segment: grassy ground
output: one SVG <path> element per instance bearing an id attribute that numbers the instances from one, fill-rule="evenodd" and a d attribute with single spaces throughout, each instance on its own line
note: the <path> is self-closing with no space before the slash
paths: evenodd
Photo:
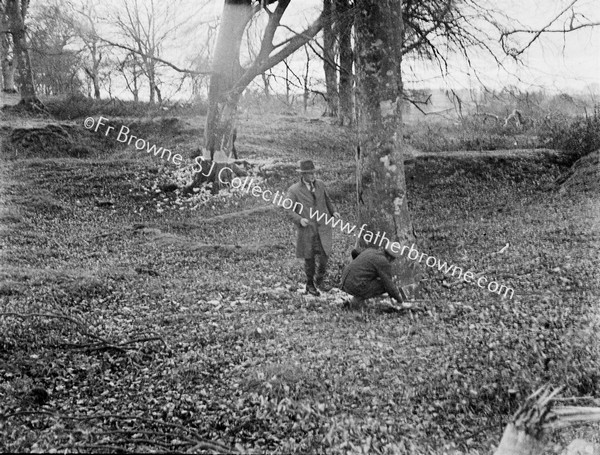
<path id="1" fill-rule="evenodd" d="M 131 149 L 106 150 L 111 144 L 82 130 L 72 136 L 89 142 L 97 152 L 84 159 L 60 156 L 36 158 L 8 142 L 14 124 L 4 127 L 0 208 L 2 265 L 0 283 L 0 448 L 4 451 L 211 451 L 210 441 L 255 452 L 398 453 L 490 453 L 510 415 L 530 392 L 546 382 L 566 385 L 565 396 L 600 397 L 598 350 L 598 207 L 595 193 L 551 191 L 551 183 L 566 169 L 562 155 L 545 151 L 520 155 L 418 156 L 406 170 L 419 250 L 510 285 L 516 291 L 512 301 L 469 285 L 446 286 L 449 279 L 436 270 L 423 269 L 425 312 L 386 314 L 374 308 L 359 312 L 342 312 L 335 294 L 314 300 L 298 292 L 303 266 L 294 257 L 293 228 L 280 212 L 270 211 L 206 223 L 212 216 L 258 205 L 253 196 L 214 199 L 199 205 L 159 190 L 169 166 Z M 352 135 L 325 122 L 283 117 L 247 119 L 239 146 L 241 154 L 285 162 L 311 157 L 324 168 L 323 180 L 337 181 L 336 171 L 352 162 Z M 139 121 L 140 136 L 183 152 L 194 149 L 199 119 L 179 122 L 177 133 Z M 297 177 L 292 167 L 261 168 L 264 188 L 284 191 Z M 336 231 L 330 269 L 331 283 L 336 283 L 349 255 L 352 240 Z M 583 427 L 576 432 L 554 434 L 550 451 L 577 435 L 598 440 L 598 427 Z M 336 200 L 345 219 L 352 222 L 352 192 L 337 191 Z M 234 245 L 241 248 L 204 248 L 208 245 Z"/>

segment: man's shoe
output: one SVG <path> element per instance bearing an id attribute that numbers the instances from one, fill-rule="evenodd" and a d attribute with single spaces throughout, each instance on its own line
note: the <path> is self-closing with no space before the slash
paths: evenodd
<path id="1" fill-rule="evenodd" d="M 328 292 L 333 288 L 322 281 L 315 280 L 315 285 L 320 291 L 324 292 Z"/>
<path id="2" fill-rule="evenodd" d="M 307 284 L 306 287 L 306 291 L 307 293 L 317 297 L 320 296 L 320 293 L 315 286 L 311 284 Z"/>

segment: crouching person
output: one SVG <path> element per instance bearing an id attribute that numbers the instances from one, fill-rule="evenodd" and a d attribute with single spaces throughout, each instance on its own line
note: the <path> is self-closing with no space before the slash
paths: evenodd
<path id="1" fill-rule="evenodd" d="M 363 305 L 365 300 L 379 296 L 386 293 L 399 303 L 403 302 L 401 292 L 392 281 L 392 268 L 391 263 L 401 255 L 395 252 L 390 248 L 391 244 L 388 242 L 388 247 L 383 250 L 371 248 L 367 248 L 362 252 L 349 264 L 344 269 L 342 275 L 340 289 L 354 297 L 349 301 L 345 302 L 344 307 L 359 308 Z"/>

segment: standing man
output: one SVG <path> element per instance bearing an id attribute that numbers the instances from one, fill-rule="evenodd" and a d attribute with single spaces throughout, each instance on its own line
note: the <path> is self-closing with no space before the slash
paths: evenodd
<path id="1" fill-rule="evenodd" d="M 392 279 L 392 270 L 391 263 L 401 255 L 391 248 L 389 241 L 387 247 L 383 250 L 372 248 L 368 248 L 363 251 L 349 264 L 344 269 L 342 275 L 340 289 L 348 293 L 353 296 L 351 301 L 347 302 L 348 306 L 355 308 L 361 307 L 365 300 L 387 293 L 392 298 L 401 303 L 406 300 L 406 296 L 401 288 L 396 287 Z"/>
<path id="2" fill-rule="evenodd" d="M 288 190 L 286 197 L 292 201 L 292 209 L 287 211 L 297 228 L 296 257 L 305 259 L 306 287 L 306 292 L 316 296 L 320 295 L 318 288 L 325 292 L 331 289 L 324 285 L 324 280 L 329 256 L 332 249 L 332 227 L 325 222 L 332 216 L 336 218 L 340 216 L 327 193 L 325 183 L 315 178 L 315 166 L 311 160 L 300 161 L 300 166 L 298 171 L 301 175 L 300 181 L 292 185 Z"/>

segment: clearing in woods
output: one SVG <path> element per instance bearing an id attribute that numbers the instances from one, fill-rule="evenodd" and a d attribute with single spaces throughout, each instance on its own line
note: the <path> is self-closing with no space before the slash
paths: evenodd
<path id="1" fill-rule="evenodd" d="M 223 445 L 257 451 L 337 453 L 360 450 L 403 453 L 486 452 L 499 441 L 506 420 L 528 394 L 546 382 L 567 385 L 565 396 L 598 396 L 598 194 L 585 186 L 556 187 L 555 180 L 568 169 L 563 154 L 548 150 L 414 154 L 406 164 L 410 201 L 420 250 L 482 273 L 516 289 L 513 301 L 466 284 L 454 283 L 435 269 L 423 268 L 422 312 L 388 313 L 376 304 L 362 312 L 341 311 L 339 292 L 314 299 L 301 294 L 302 264 L 294 258 L 293 225 L 277 210 L 249 210 L 242 216 L 217 216 L 260 206 L 253 196 L 183 199 L 165 179 L 174 169 L 131 148 L 125 150 L 82 128 L 82 119 L 57 126 L 51 121 L 3 115 L 0 202 L 0 303 L 0 447 L 4 450 L 215 451 Z M 324 121 L 276 116 L 242 120 L 239 149 L 248 170 L 272 190 L 284 191 L 297 177 L 294 166 L 298 159 L 315 159 L 344 219 L 353 222 L 352 144 L 346 131 Z M 141 137 L 187 154 L 201 139 L 200 118 L 179 119 L 111 119 L 117 124 L 127 122 Z M 329 275 L 335 285 L 350 255 L 353 239 L 336 231 Z M 598 441 L 598 425 L 552 436 L 558 444 L 578 436 Z"/>

